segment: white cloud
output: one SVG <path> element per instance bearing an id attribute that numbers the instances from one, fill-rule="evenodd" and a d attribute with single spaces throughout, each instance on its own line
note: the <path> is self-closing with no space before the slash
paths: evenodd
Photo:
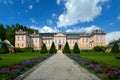
<path id="1" fill-rule="evenodd" d="M 106 35 L 106 44 L 107 44 L 112 40 L 114 39 L 117 40 L 120 38 L 120 31 L 116 31 L 108 33 Z"/>
<path id="2" fill-rule="evenodd" d="M 120 15 L 116 17 L 118 18 L 116 19 L 120 20 Z"/>
<path id="3" fill-rule="evenodd" d="M 43 26 L 42 28 L 35 26 L 31 26 L 29 27 L 35 29 L 39 30 L 39 33 L 48 33 L 59 32 L 59 31 L 55 26 L 54 28 L 47 26 Z"/>
<path id="4" fill-rule="evenodd" d="M 76 33 L 74 32 L 79 33 L 85 32 L 90 33 L 95 30 L 97 29 L 101 29 L 101 28 L 94 25 L 93 25 L 89 27 L 83 27 L 79 28 L 71 29 L 66 30 L 66 32 Z"/>
<path id="5" fill-rule="evenodd" d="M 76 24 L 80 22 L 89 22 L 94 20 L 94 18 L 95 18 L 101 14 L 102 8 L 101 4 L 98 3 L 103 3 L 108 0 L 65 0 L 65 8 L 66 10 L 59 16 L 57 24 L 58 27 L 63 27 L 70 26 Z"/>
<path id="6" fill-rule="evenodd" d="M 56 0 L 57 4 L 60 4 L 61 0 Z"/>
<path id="7" fill-rule="evenodd" d="M 30 5 L 28 7 L 30 11 L 33 7 L 33 5 Z"/>

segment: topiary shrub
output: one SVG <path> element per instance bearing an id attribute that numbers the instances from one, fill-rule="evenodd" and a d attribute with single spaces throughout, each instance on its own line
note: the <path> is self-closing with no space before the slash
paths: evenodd
<path id="1" fill-rule="evenodd" d="M 51 49 L 50 47 L 49 53 L 56 53 L 57 51 L 56 47 L 55 46 L 54 42 L 52 42 Z"/>
<path id="2" fill-rule="evenodd" d="M 68 42 L 67 41 L 63 50 L 63 53 L 71 53 L 71 50 L 70 50 Z"/>
<path id="3" fill-rule="evenodd" d="M 24 52 L 33 52 L 33 48 L 31 47 L 26 47 L 25 49 L 24 47 Z"/>
<path id="4" fill-rule="evenodd" d="M 43 43 L 40 53 L 48 53 L 48 51 L 46 47 L 45 43 Z"/>
<path id="5" fill-rule="evenodd" d="M 73 53 L 80 53 L 80 50 L 76 42 L 73 49 Z"/>
<path id="6" fill-rule="evenodd" d="M 117 41 L 113 46 L 111 52 L 114 53 L 118 53 L 119 51 L 119 47 L 117 43 Z"/>
<path id="7" fill-rule="evenodd" d="M 0 49 L 0 53 L 2 54 L 6 54 L 9 53 L 9 50 L 6 43 L 3 43 Z"/>
<path id="8" fill-rule="evenodd" d="M 22 48 L 14 48 L 14 52 L 16 53 L 20 52 L 24 52 L 24 49 Z"/>
<path id="9" fill-rule="evenodd" d="M 105 52 L 106 48 L 107 47 L 101 46 L 96 46 L 92 49 L 96 52 Z"/>

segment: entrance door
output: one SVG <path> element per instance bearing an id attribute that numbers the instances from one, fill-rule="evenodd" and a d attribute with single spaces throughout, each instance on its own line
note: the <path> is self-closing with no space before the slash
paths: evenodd
<path id="1" fill-rule="evenodd" d="M 61 45 L 58 45 L 58 49 L 61 50 Z"/>

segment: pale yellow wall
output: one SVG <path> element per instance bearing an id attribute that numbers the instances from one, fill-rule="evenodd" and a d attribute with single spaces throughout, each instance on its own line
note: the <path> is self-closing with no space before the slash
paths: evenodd
<path id="1" fill-rule="evenodd" d="M 68 42 L 71 50 L 72 49 L 73 49 L 75 43 L 77 42 L 78 45 L 80 49 L 92 49 L 93 47 L 98 45 L 99 46 L 105 46 L 105 35 L 94 35 L 90 37 L 83 37 L 83 36 L 78 39 L 79 40 L 75 39 L 66 39 L 66 35 L 62 34 L 63 33 L 59 33 L 55 35 L 54 36 L 54 37 L 50 39 L 41 40 L 41 37 L 34 37 L 30 38 L 30 36 L 26 34 L 24 35 L 17 35 L 19 34 L 15 35 L 15 47 L 24 48 L 28 46 L 34 47 L 36 49 L 41 49 L 42 43 L 45 43 L 48 50 L 49 50 L 52 44 L 52 42 L 54 42 L 57 49 L 58 49 L 58 45 L 61 45 L 62 50 L 63 49 L 65 45 L 66 42 Z M 19 36 L 19 41 L 17 37 Z M 61 40 L 60 44 L 59 41 L 59 40 Z M 84 42 L 83 40 L 84 38 Z M 37 39 L 37 43 L 36 41 Z M 18 45 L 19 43 L 19 47 Z"/>
<path id="2" fill-rule="evenodd" d="M 24 48 L 27 46 L 26 41 L 27 39 L 26 35 L 15 35 L 15 47 Z M 18 37 L 19 37 L 19 38 L 18 39 Z"/>

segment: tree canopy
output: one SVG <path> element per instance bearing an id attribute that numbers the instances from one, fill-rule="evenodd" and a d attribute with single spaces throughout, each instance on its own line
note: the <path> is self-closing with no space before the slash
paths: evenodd
<path id="1" fill-rule="evenodd" d="M 34 29 L 32 29 L 28 27 L 18 24 L 6 25 L 0 24 L 0 39 L 3 41 L 6 39 L 10 41 L 13 46 L 15 41 L 14 40 L 15 35 L 15 31 L 21 30 L 20 29 L 24 31 L 28 31 L 29 34 L 33 34 L 35 30 L 37 34 L 38 32 L 39 34 L 39 31 Z"/>

